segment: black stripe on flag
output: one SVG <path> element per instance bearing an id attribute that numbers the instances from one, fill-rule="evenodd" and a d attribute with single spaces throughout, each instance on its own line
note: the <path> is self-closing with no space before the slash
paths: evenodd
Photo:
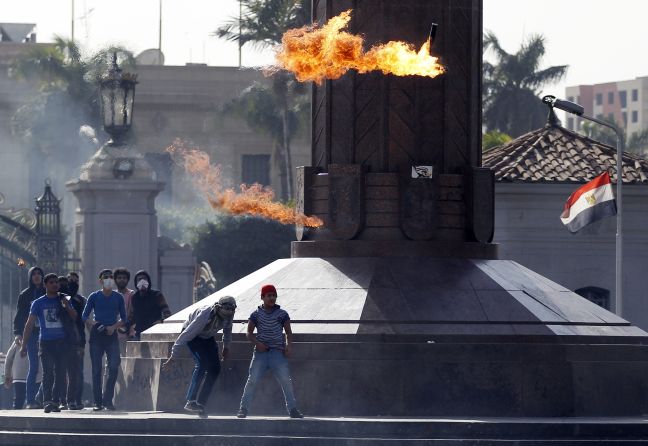
<path id="1" fill-rule="evenodd" d="M 577 215 L 573 220 L 566 225 L 572 234 L 578 231 L 589 224 L 609 216 L 613 216 L 617 214 L 616 201 L 614 200 L 607 200 L 584 210 Z"/>

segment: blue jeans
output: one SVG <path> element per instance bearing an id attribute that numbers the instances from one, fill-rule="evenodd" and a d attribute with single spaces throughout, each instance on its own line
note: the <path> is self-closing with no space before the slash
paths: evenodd
<path id="1" fill-rule="evenodd" d="M 253 398 L 256 386 L 260 378 L 264 375 L 266 371 L 271 370 L 279 383 L 283 392 L 288 411 L 296 407 L 296 403 L 288 362 L 282 350 L 276 349 L 272 349 L 265 352 L 254 351 L 249 370 L 249 376 L 245 386 L 240 405 L 241 408 L 248 409 Z"/>
<path id="2" fill-rule="evenodd" d="M 214 338 L 205 339 L 197 337 L 186 344 L 192 353 L 195 364 L 191 382 L 186 395 L 187 401 L 196 401 L 202 405 L 206 404 L 215 382 L 220 372 L 221 367 L 218 346 Z"/>
<path id="3" fill-rule="evenodd" d="M 117 332 L 112 335 L 107 335 L 93 331 L 90 340 L 90 354 L 92 369 L 92 381 L 94 404 L 106 406 L 112 404 L 114 393 L 114 389 L 120 365 L 120 351 Z M 106 381 L 105 389 L 102 394 L 103 357 L 104 353 L 106 354 L 108 366 L 108 377 Z"/>
<path id="4" fill-rule="evenodd" d="M 26 400 L 27 404 L 34 404 L 36 396 L 40 386 L 36 381 L 39 369 L 39 351 L 38 344 L 39 332 L 38 330 L 34 330 L 27 344 L 27 352 L 29 365 L 26 383 Z"/>

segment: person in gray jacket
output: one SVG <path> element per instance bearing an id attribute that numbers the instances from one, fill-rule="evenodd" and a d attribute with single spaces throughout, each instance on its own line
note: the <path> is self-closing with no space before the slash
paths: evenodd
<path id="1" fill-rule="evenodd" d="M 190 314 L 172 348 L 170 357 L 162 366 L 162 370 L 167 370 L 176 357 L 181 347 L 185 344 L 190 349 L 195 363 L 192 379 L 187 392 L 185 410 L 197 413 L 204 414 L 207 402 L 214 384 L 220 372 L 220 357 L 215 337 L 218 331 L 223 330 L 223 340 L 222 359 L 225 360 L 229 354 L 229 344 L 231 343 L 233 319 L 236 308 L 236 300 L 230 296 L 223 296 L 215 305 L 199 307 Z"/>

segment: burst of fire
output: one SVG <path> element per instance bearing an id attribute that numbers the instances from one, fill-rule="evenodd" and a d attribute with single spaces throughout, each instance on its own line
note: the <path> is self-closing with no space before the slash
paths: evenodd
<path id="1" fill-rule="evenodd" d="M 25 267 L 26 263 L 24 259 L 20 258 L 18 258 L 17 261 L 17 266 L 21 268 Z"/>
<path id="2" fill-rule="evenodd" d="M 323 225 L 323 221 L 317 217 L 305 215 L 297 212 L 292 208 L 284 204 L 274 201 L 275 196 L 272 189 L 257 184 L 249 185 L 241 184 L 239 192 L 231 188 L 224 188 L 221 179 L 220 166 L 211 165 L 209 154 L 197 149 L 184 148 L 182 142 L 178 141 L 166 149 L 172 156 L 176 162 L 182 165 L 200 191 L 205 195 L 212 208 L 236 215 L 247 215 L 258 216 L 274 220 L 284 224 L 297 224 L 309 227 L 318 227 Z"/>
<path id="3" fill-rule="evenodd" d="M 386 74 L 401 76 L 416 75 L 434 78 L 444 72 L 445 68 L 438 62 L 438 58 L 430 55 L 430 41 L 425 42 L 418 52 L 411 44 L 400 41 L 392 41 L 375 46 L 365 52 L 363 48 L 363 38 L 344 31 L 351 18 L 351 9 L 331 18 L 322 28 L 316 25 L 287 31 L 282 38 L 282 44 L 276 55 L 277 66 L 294 73 L 299 81 L 313 81 L 319 84 L 325 79 L 338 79 L 350 69 L 354 69 L 361 73 L 378 70 Z"/>

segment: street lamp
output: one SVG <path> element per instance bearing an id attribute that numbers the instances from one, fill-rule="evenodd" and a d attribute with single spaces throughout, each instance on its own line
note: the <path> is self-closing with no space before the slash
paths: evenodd
<path id="1" fill-rule="evenodd" d="M 112 145 L 122 145 L 124 136 L 130 129 L 132 122 L 135 87 L 137 83 L 137 74 L 124 73 L 117 63 L 117 54 L 113 53 L 112 65 L 106 77 L 100 81 L 100 90 L 101 108 L 104 130 L 112 136 Z"/>
<path id="2" fill-rule="evenodd" d="M 576 103 L 558 98 L 554 96 L 548 95 L 543 97 L 542 101 L 549 106 L 556 108 L 606 127 L 612 129 L 615 133 L 617 141 L 616 147 L 617 151 L 616 170 L 617 174 L 617 187 L 616 202 L 617 206 L 616 233 L 616 258 L 615 279 L 616 283 L 615 296 L 615 310 L 617 315 L 622 317 L 622 262 L 623 244 L 622 221 L 622 197 L 623 175 L 622 171 L 623 167 L 622 158 L 625 143 L 623 135 L 620 129 L 615 125 L 584 114 L 584 107 Z"/>

